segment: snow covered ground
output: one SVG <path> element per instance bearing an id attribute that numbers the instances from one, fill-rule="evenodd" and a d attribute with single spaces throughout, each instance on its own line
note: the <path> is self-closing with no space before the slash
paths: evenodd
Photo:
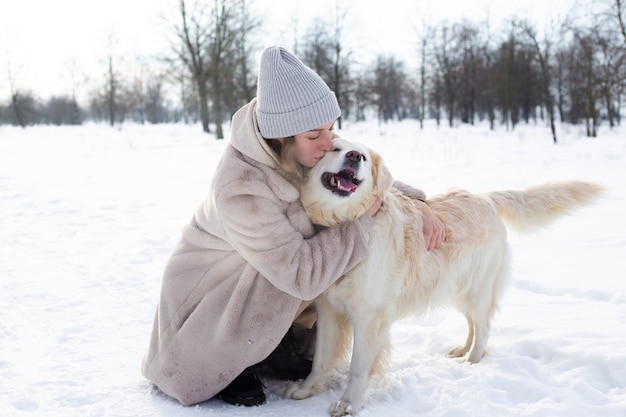
<path id="1" fill-rule="evenodd" d="M 340 373 L 328 392 L 300 402 L 283 398 L 284 381 L 266 380 L 268 403 L 260 408 L 235 408 L 216 400 L 185 408 L 153 388 L 140 374 L 140 363 L 147 344 L 158 295 L 161 271 L 183 227 L 207 191 L 210 177 L 226 143 L 199 132 L 199 126 L 125 126 L 121 130 L 92 124 L 81 127 L 0 128 L 0 416 L 90 417 L 191 416 L 326 416 L 329 403 L 340 396 L 346 380 Z M 496 189 L 521 188 L 548 180 L 579 179 L 603 183 L 608 193 L 597 204 L 563 219 L 545 230 L 527 237 L 511 233 L 514 256 L 514 281 L 493 324 L 488 354 L 479 365 L 462 364 L 446 357 L 447 349 L 465 339 L 465 320 L 456 311 L 441 311 L 395 324 L 393 331 L 394 352 L 388 376 L 373 388 L 361 416 L 568 416 L 626 416 L 626 148 L 626 131 L 602 128 L 598 139 L 584 138 L 578 127 L 559 126 L 560 144 L 553 145 L 547 127 L 521 126 L 511 133 L 500 127 L 494 133 L 483 127 L 438 128 L 429 124 L 423 132 L 414 121 L 379 126 L 374 122 L 346 126 L 341 134 L 372 146 L 384 156 L 396 178 L 423 188 L 430 196 L 456 186 L 478 192 Z"/>

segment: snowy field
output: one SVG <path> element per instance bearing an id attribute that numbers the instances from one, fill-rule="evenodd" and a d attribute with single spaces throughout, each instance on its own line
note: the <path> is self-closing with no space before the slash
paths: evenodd
<path id="1" fill-rule="evenodd" d="M 140 363 L 148 341 L 158 296 L 161 272 L 182 228 L 205 195 L 213 170 L 227 142 L 202 134 L 198 126 L 126 126 L 116 130 L 100 124 L 77 127 L 0 128 L 0 416 L 90 417 L 295 416 L 326 416 L 328 405 L 339 397 L 345 385 L 345 375 L 339 374 L 327 393 L 302 401 L 286 400 L 283 395 L 286 382 L 266 379 L 268 403 L 260 408 L 236 408 L 215 399 L 187 409 L 160 393 L 141 376 Z M 560 143 L 555 146 L 546 127 L 522 126 L 510 133 L 500 126 L 494 133 L 483 127 L 438 128 L 429 124 L 422 132 L 414 121 L 378 127 L 374 122 L 345 126 L 342 135 L 366 143 L 383 155 L 397 179 L 423 188 L 430 196 L 456 186 L 475 191 L 520 188 L 550 180 L 577 179 L 599 182 L 608 192 L 595 206 L 585 208 L 530 237 L 511 233 L 515 277 L 493 325 L 488 354 L 479 364 L 471 366 L 446 357 L 447 349 L 465 340 L 466 320 L 456 311 L 436 311 L 425 317 L 398 322 L 393 329 L 393 358 L 387 377 L 372 389 L 361 416 L 403 416 L 496 417 L 509 416 L 626 417 L 626 149 L 626 130 L 601 129 L 599 139 L 584 138 L 580 127 L 559 126 Z"/>

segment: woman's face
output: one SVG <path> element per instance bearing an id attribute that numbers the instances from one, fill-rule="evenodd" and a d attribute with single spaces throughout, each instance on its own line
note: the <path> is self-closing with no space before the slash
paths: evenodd
<path id="1" fill-rule="evenodd" d="M 308 168 L 312 168 L 322 159 L 325 154 L 333 149 L 332 132 L 334 128 L 335 120 L 327 124 L 303 133 L 294 135 L 295 145 L 295 152 L 294 157 L 297 163 Z"/>

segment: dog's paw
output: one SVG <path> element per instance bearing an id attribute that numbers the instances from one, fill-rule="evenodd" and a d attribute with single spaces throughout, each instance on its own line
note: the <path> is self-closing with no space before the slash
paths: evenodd
<path id="1" fill-rule="evenodd" d="M 449 357 L 454 358 L 460 358 L 464 357 L 467 353 L 469 349 L 468 349 L 464 346 L 459 346 L 452 349 L 448 352 Z"/>
<path id="2" fill-rule="evenodd" d="M 307 398 L 314 394 L 312 390 L 304 388 L 303 385 L 293 382 L 288 385 L 285 394 L 286 397 L 292 399 L 299 400 Z"/>
<path id="3" fill-rule="evenodd" d="M 355 415 L 357 410 L 354 410 L 351 404 L 346 401 L 342 400 L 340 401 L 332 403 L 330 409 L 330 417 L 340 417 L 348 415 Z"/>

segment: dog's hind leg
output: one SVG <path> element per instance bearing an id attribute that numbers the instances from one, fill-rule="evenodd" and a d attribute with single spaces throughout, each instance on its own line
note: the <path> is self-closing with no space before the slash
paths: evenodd
<path id="1" fill-rule="evenodd" d="M 332 404 L 330 411 L 332 417 L 337 417 L 356 413 L 362 408 L 371 375 L 379 371 L 385 366 L 384 362 L 387 358 L 390 344 L 390 328 L 391 324 L 382 318 L 371 316 L 360 316 L 358 322 L 353 321 L 354 333 L 354 338 L 352 358 L 350 366 L 348 385 L 340 401 Z"/>
<path id="2" fill-rule="evenodd" d="M 484 314 L 479 314 L 480 318 L 474 319 L 468 314 L 466 312 L 465 316 L 467 320 L 469 330 L 467 339 L 464 345 L 459 346 L 452 349 L 448 352 L 449 356 L 455 358 L 461 358 L 466 356 L 465 361 L 472 363 L 478 363 L 482 357 L 489 337 L 490 329 L 490 319 Z"/>
<path id="3" fill-rule="evenodd" d="M 466 361 L 473 364 L 478 362 L 482 359 L 489 336 L 490 330 L 490 319 L 486 316 L 479 319 L 474 319 L 474 339 L 467 356 Z"/>
<path id="4" fill-rule="evenodd" d="M 317 329 L 316 342 L 312 370 L 310 374 L 302 384 L 293 383 L 289 385 L 285 394 L 288 398 L 297 399 L 307 398 L 323 391 L 333 371 L 340 361 L 345 359 L 349 345 L 351 329 L 347 319 L 337 312 L 322 295 L 316 302 L 317 318 Z"/>
<path id="5" fill-rule="evenodd" d="M 465 315 L 469 329 L 467 338 L 465 344 L 455 347 L 448 352 L 448 356 L 455 358 L 460 358 L 465 356 L 469 351 L 473 343 L 474 339 L 474 323 L 471 317 L 466 313 Z"/>
<path id="6" fill-rule="evenodd" d="M 502 242 L 499 246 L 502 250 L 501 254 L 494 257 L 494 260 L 489 269 L 494 272 L 490 279 L 484 279 L 484 284 L 474 297 L 473 307 L 470 313 L 473 321 L 474 339 L 467 356 L 466 361 L 470 363 L 478 363 L 484 355 L 490 332 L 491 325 L 491 321 L 498 308 L 499 301 L 508 285 L 510 278 L 510 249 L 506 242 Z"/>

